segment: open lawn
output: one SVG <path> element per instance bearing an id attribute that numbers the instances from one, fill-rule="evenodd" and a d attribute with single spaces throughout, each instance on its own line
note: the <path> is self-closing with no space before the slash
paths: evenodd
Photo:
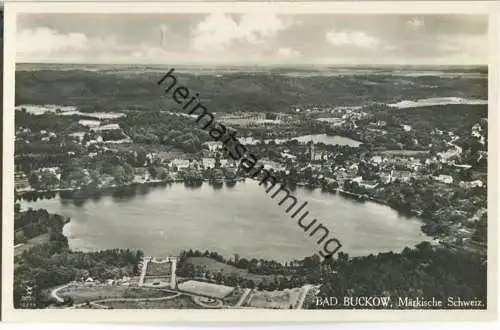
<path id="1" fill-rule="evenodd" d="M 224 305 L 229 306 L 234 306 L 238 303 L 240 299 L 247 289 L 243 288 L 235 288 L 232 292 L 223 299 Z"/>
<path id="2" fill-rule="evenodd" d="M 114 309 L 200 309 L 201 307 L 195 303 L 193 301 L 189 296 L 185 296 L 181 295 L 181 296 L 170 299 L 159 300 L 139 301 L 131 301 L 121 300 L 99 303 L 100 305 L 104 305 L 110 307 Z"/>
<path id="3" fill-rule="evenodd" d="M 281 291 L 260 291 L 252 292 L 250 297 L 243 304 L 244 307 L 262 308 L 273 309 L 289 309 L 290 307 L 295 308 L 300 298 L 303 288 L 295 288 L 293 289 L 288 289 Z"/>
<path id="4" fill-rule="evenodd" d="M 186 263 L 191 263 L 194 267 L 199 266 L 206 269 L 211 273 L 214 274 L 220 271 L 222 274 L 227 276 L 232 275 L 250 280 L 251 280 L 257 285 L 265 279 L 269 282 L 270 281 L 274 281 L 275 275 L 262 275 L 249 273 L 247 269 L 242 269 L 205 257 L 191 257 L 186 260 Z"/>
<path id="5" fill-rule="evenodd" d="M 221 299 L 230 294 L 234 289 L 233 287 L 211 283 L 204 282 L 191 280 L 178 284 L 178 289 L 182 291 L 203 296 L 217 298 Z"/>
<path id="6" fill-rule="evenodd" d="M 168 293 L 158 289 L 137 287 L 131 287 L 112 285 L 98 285 L 94 286 L 74 285 L 69 286 L 69 287 L 62 289 L 58 292 L 59 296 L 63 297 L 67 296 L 72 298 L 75 304 L 83 303 L 87 301 L 116 298 L 151 298 L 168 296 Z"/>
<path id="7" fill-rule="evenodd" d="M 22 254 L 23 252 L 28 250 L 32 248 L 37 245 L 41 244 L 48 243 L 50 238 L 49 233 L 45 233 L 45 234 L 40 235 L 33 238 L 29 240 L 25 243 L 19 246 L 14 249 L 14 255 L 17 256 Z"/>
<path id="8" fill-rule="evenodd" d="M 408 156 L 423 155 L 428 153 L 430 151 L 424 150 L 387 150 L 383 151 L 375 152 L 377 155 L 377 153 L 383 155 L 391 155 Z"/>
<path id="9" fill-rule="evenodd" d="M 137 143 L 139 144 L 121 144 L 113 145 L 113 148 L 122 151 L 133 151 L 139 148 L 143 148 L 146 152 L 150 152 L 157 153 L 159 158 L 166 161 L 170 161 L 176 158 L 181 158 L 186 155 L 183 151 L 171 146 L 159 144 L 143 144 Z"/>
<path id="10" fill-rule="evenodd" d="M 172 263 L 170 262 L 161 263 L 157 263 L 152 261 L 151 261 L 147 263 L 146 276 L 156 276 L 171 275 L 171 271 Z"/>
<path id="11" fill-rule="evenodd" d="M 170 276 L 166 276 L 164 277 L 146 277 L 144 280 L 143 284 L 148 286 L 159 287 L 163 287 L 170 286 Z"/>

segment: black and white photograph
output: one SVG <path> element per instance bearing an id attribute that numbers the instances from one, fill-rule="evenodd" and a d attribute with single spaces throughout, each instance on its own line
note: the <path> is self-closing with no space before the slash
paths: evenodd
<path id="1" fill-rule="evenodd" d="M 488 124 L 493 118 L 488 90 L 493 81 L 488 65 L 497 65 L 498 57 L 491 54 L 493 7 L 458 13 L 414 11 L 380 13 L 338 12 L 327 3 L 324 11 L 283 5 L 215 6 L 152 6 L 136 11 L 124 4 L 88 10 L 64 7 L 51 11 L 48 4 L 6 6 L 4 97 L 4 159 L 13 163 L 4 168 L 4 275 L 5 307 L 19 318 L 29 317 L 29 311 L 51 315 L 103 315 L 103 309 L 119 321 L 116 310 L 127 310 L 128 316 L 147 311 L 215 310 L 213 314 L 245 312 L 244 317 L 265 322 L 260 310 L 282 310 L 299 319 L 302 314 L 331 310 L 330 320 L 350 312 L 350 319 L 369 311 L 415 311 L 404 318 L 420 318 L 419 311 L 459 311 L 457 318 L 492 316 L 497 294 L 489 284 L 496 278 L 497 252 L 488 255 L 488 243 L 497 245 L 495 222 L 497 204 L 488 207 L 488 194 L 498 165 L 488 166 Z M 76 308 L 90 314 L 72 314 Z M 368 312 L 362 319 L 377 319 Z"/>

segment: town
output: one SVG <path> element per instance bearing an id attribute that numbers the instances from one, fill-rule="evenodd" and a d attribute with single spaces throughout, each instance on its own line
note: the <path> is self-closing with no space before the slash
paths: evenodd
<path id="1" fill-rule="evenodd" d="M 298 186 L 341 194 L 347 197 L 387 204 L 401 212 L 418 215 L 424 220 L 423 232 L 434 238 L 434 244 L 445 244 L 454 248 L 484 250 L 484 242 L 478 239 L 485 224 L 486 208 L 487 119 L 478 116 L 476 120 L 458 131 L 444 131 L 436 127 L 412 127 L 411 122 L 404 123 L 396 116 L 383 121 L 379 119 L 395 113 L 395 107 L 378 105 L 370 107 L 311 108 L 295 109 L 280 114 L 258 113 L 238 113 L 221 117 L 221 121 L 247 136 L 239 140 L 257 154 L 265 167 L 292 189 Z M 110 191 L 119 194 L 144 186 L 182 182 L 189 186 L 199 186 L 206 182 L 214 187 L 233 186 L 245 178 L 240 168 L 223 149 L 222 143 L 212 141 L 201 131 L 197 131 L 189 126 L 193 118 L 171 113 L 159 112 L 153 115 L 137 112 L 101 114 L 97 113 L 79 113 L 71 109 L 51 107 L 19 106 L 16 110 L 16 163 L 15 186 L 17 198 L 33 199 L 51 197 L 57 192 L 66 197 L 77 201 Z M 160 136 L 168 125 L 186 128 L 165 132 L 166 136 Z M 16 244 L 24 242 L 25 238 L 16 236 Z M 307 130 L 313 134 L 299 136 Z M 341 133 L 358 139 L 341 137 Z M 463 151 L 465 145 L 471 146 Z"/>
<path id="2" fill-rule="evenodd" d="M 314 304 L 329 297 L 389 297 L 413 296 L 446 301 L 447 297 L 484 298 L 486 293 L 488 123 L 484 79 L 408 78 L 425 87 L 415 90 L 412 85 L 394 84 L 390 74 L 374 74 L 367 77 L 388 88 L 377 99 L 361 99 L 351 90 L 361 86 L 358 80 L 337 76 L 303 78 L 301 88 L 288 84 L 296 78 L 242 72 L 218 76 L 178 75 L 192 86 L 224 84 L 228 89 L 204 88 L 218 121 L 237 133 L 237 138 L 289 191 L 315 198 L 316 207 L 324 207 L 321 219 L 336 236 L 345 221 L 341 248 L 335 256 L 323 261 L 304 240 L 309 239 L 274 203 L 266 205 L 265 190 L 235 162 L 224 146 L 195 125 L 197 115 L 187 115 L 166 98 L 156 94 L 159 73 L 136 73 L 129 78 L 120 72 L 97 75 L 90 71 L 18 71 L 19 93 L 15 107 L 14 305 L 18 308 L 250 308 L 308 309 L 333 308 Z M 60 91 L 48 98 L 51 84 L 36 86 L 47 93 L 35 94 L 30 84 L 34 75 L 44 81 L 60 80 L 90 86 L 85 103 L 76 94 L 60 95 Z M 258 86 L 270 79 L 284 92 L 273 96 L 245 92 L 248 85 L 232 84 L 243 79 Z M 466 92 L 466 97 L 427 97 L 434 94 L 426 88 L 435 83 Z M 335 91 L 321 90 L 319 95 L 313 86 L 329 83 Z M 225 203 L 218 200 L 222 194 L 238 204 Z M 262 189 L 262 194 L 253 194 L 253 189 Z M 239 94 L 237 105 L 231 100 Z"/>

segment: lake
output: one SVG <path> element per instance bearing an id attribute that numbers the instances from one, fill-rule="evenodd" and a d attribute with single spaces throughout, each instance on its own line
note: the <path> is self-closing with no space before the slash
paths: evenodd
<path id="1" fill-rule="evenodd" d="M 178 255 L 184 249 L 212 250 L 229 257 L 236 253 L 242 257 L 250 258 L 254 257 L 284 261 L 296 259 L 316 254 L 320 247 L 287 215 L 276 200 L 272 200 L 256 182 L 247 180 L 231 188 L 226 187 L 215 189 L 206 183 L 200 188 L 187 188 L 181 183 L 160 187 L 150 188 L 148 193 L 125 198 L 105 196 L 97 200 L 88 200 L 79 207 L 71 201 L 64 201 L 59 198 L 21 203 L 22 208 L 44 208 L 51 212 L 71 217 L 71 222 L 64 227 L 71 249 L 85 251 L 118 248 L 142 249 L 146 254 L 158 256 Z M 427 238 L 420 230 L 421 222 L 416 218 L 403 216 L 386 206 L 370 202 L 361 202 L 333 194 L 323 193 L 319 190 L 297 189 L 294 193 L 300 203 L 308 201 L 309 217 L 317 219 L 327 227 L 343 245 L 342 250 L 355 257 L 372 253 L 402 250 L 406 246 L 412 246 Z"/>
<path id="2" fill-rule="evenodd" d="M 31 105 L 27 104 L 25 105 L 19 105 L 15 107 L 15 111 L 22 111 L 23 109 L 27 112 L 34 115 L 41 115 L 48 112 L 51 113 L 56 113 L 63 116 L 71 116 L 73 115 L 89 117 L 103 120 L 106 119 L 115 119 L 120 118 L 126 116 L 126 113 L 110 112 L 82 112 L 78 111 L 76 107 L 72 106 L 56 105 Z"/>
<path id="3" fill-rule="evenodd" d="M 324 134 L 313 134 L 311 135 L 306 135 L 284 139 L 276 139 L 274 140 L 276 144 L 281 144 L 288 141 L 295 139 L 301 143 L 307 143 L 311 141 L 315 143 L 323 143 L 329 145 L 346 145 L 354 147 L 357 147 L 363 143 L 346 137 L 338 136 L 331 136 Z M 245 138 L 240 138 L 239 140 L 242 144 L 247 145 L 255 145 L 260 141 L 251 137 L 247 137 Z M 266 144 L 267 143 L 272 140 L 265 140 Z"/>

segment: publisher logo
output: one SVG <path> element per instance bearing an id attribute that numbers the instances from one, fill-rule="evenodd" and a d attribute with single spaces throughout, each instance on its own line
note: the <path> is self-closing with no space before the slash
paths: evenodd
<path id="1" fill-rule="evenodd" d="M 33 309 L 37 308 L 36 300 L 35 299 L 34 294 L 34 290 L 33 286 L 27 285 L 25 285 L 23 294 L 21 297 L 20 304 L 20 308 L 25 309 Z"/>

